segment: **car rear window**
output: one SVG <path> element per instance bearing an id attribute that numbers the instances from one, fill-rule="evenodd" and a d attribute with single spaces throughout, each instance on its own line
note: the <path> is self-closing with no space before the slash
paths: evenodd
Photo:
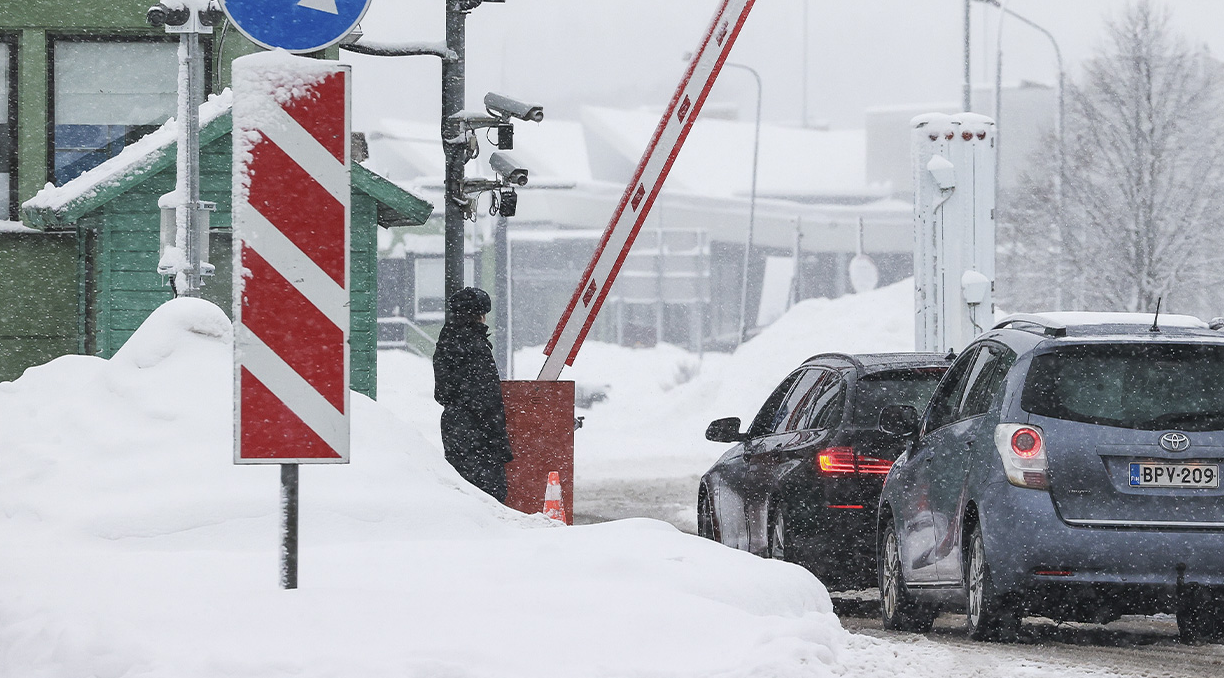
<path id="1" fill-rule="evenodd" d="M 880 414 L 884 406 L 892 404 L 913 406 L 920 414 L 924 411 L 931 396 L 947 367 L 924 367 L 873 373 L 860 378 L 856 391 L 855 414 L 855 423 L 864 426 L 875 426 L 878 422 Z"/>
<path id="2" fill-rule="evenodd" d="M 1034 358 L 1028 373 L 1021 401 L 1021 408 L 1035 415 L 1129 429 L 1203 431 L 1224 429 L 1224 346 L 1160 344 L 1073 345 Z"/>

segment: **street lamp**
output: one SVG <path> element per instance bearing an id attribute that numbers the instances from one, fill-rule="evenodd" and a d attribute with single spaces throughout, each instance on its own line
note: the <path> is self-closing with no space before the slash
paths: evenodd
<path id="1" fill-rule="evenodd" d="M 1008 0 L 975 0 L 998 8 L 1002 14 L 1009 15 L 1043 34 L 1050 42 L 1054 50 L 1058 71 L 1058 99 L 1056 117 L 1056 132 L 1058 147 L 1058 170 L 1055 184 L 1057 218 L 1060 227 L 1063 220 L 1064 186 L 1066 163 L 1064 136 L 1064 116 L 1065 110 L 1064 99 L 1065 71 L 1061 51 L 1055 38 L 1048 30 L 1029 19 L 1013 11 L 1006 6 Z M 1001 43 L 1002 29 L 1002 16 L 1000 22 L 997 40 L 995 117 L 996 121 L 996 148 L 998 148 L 1000 132 L 1001 87 L 1002 55 Z M 996 164 L 996 192 L 998 185 Z M 1059 284 L 1059 295 L 1063 286 Z"/>
<path id="2" fill-rule="evenodd" d="M 761 114 L 762 94 L 762 83 L 759 73 L 751 67 L 739 63 L 726 62 L 724 66 L 745 70 L 753 76 L 756 82 L 757 91 L 752 172 L 750 195 L 749 220 L 745 245 L 744 262 L 741 291 L 740 322 L 737 345 L 742 344 L 746 336 L 747 329 L 746 306 L 750 263 L 755 222 L 755 213 L 758 167 Z"/>

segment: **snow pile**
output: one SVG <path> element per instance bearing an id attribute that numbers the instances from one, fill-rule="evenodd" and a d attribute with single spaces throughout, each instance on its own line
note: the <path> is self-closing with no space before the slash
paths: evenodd
<path id="1" fill-rule="evenodd" d="M 644 519 L 570 528 L 503 508 L 462 481 L 418 432 L 375 402 L 354 394 L 352 464 L 302 468 L 301 590 L 277 590 L 278 476 L 276 467 L 232 465 L 231 327 L 223 312 L 206 302 L 181 298 L 159 308 L 111 361 L 72 355 L 27 371 L 21 379 L 0 386 L 0 544 L 0 676 L 208 677 L 316 676 L 514 678 L 521 676 L 831 676 L 837 674 L 848 636 L 836 622 L 825 589 L 803 569 L 737 552 Z"/>
<path id="2" fill-rule="evenodd" d="M 908 279 L 889 286 L 861 294 L 847 295 L 834 299 L 808 299 L 794 306 L 788 313 L 738 349 L 722 374 L 713 376 L 723 385 L 712 407 L 722 413 L 715 416 L 739 416 L 749 420 L 768 395 L 786 375 L 812 355 L 827 352 L 866 353 L 914 350 L 913 280 Z"/>

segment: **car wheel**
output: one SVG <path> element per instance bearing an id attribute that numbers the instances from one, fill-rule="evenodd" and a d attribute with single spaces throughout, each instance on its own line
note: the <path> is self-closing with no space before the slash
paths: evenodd
<path id="1" fill-rule="evenodd" d="M 714 525 L 713 511 L 709 499 L 708 495 L 704 490 L 699 493 L 697 512 L 697 525 L 698 535 L 705 538 L 718 541 Z"/>
<path id="2" fill-rule="evenodd" d="M 1224 604 L 1224 596 L 1212 596 L 1208 589 L 1197 588 L 1181 597 L 1177 613 L 1177 622 L 1180 642 L 1189 644 L 1207 641 L 1216 641 L 1224 639 L 1224 612 L 1221 608 Z"/>
<path id="3" fill-rule="evenodd" d="M 768 536 L 768 554 L 770 558 L 779 560 L 794 561 L 793 544 L 789 515 L 785 503 L 777 502 L 776 506 L 770 513 Z"/>
<path id="4" fill-rule="evenodd" d="M 938 613 L 935 608 L 922 605 L 912 599 L 906 587 L 902 573 L 899 543 L 894 526 L 890 523 L 885 527 L 878 559 L 879 585 L 881 598 L 880 607 L 883 625 L 886 629 L 922 633 L 929 632 Z"/>
<path id="5" fill-rule="evenodd" d="M 966 627 L 973 640 L 991 640 L 1014 641 L 1018 635 L 1019 618 L 1017 613 L 1004 597 L 998 594 L 993 585 L 985 555 L 983 534 L 980 525 L 975 525 L 971 533 L 966 558 Z"/>

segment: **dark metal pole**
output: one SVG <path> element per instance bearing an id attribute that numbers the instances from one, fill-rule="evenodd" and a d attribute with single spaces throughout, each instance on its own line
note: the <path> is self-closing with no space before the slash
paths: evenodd
<path id="1" fill-rule="evenodd" d="M 282 543 L 280 584 L 282 589 L 296 589 L 298 585 L 298 530 L 299 496 L 299 464 L 281 464 Z"/>
<path id="2" fill-rule="evenodd" d="M 451 117 L 461 112 L 465 106 L 465 31 L 466 11 L 461 0 L 446 0 L 446 45 L 455 56 L 453 61 L 442 60 L 442 110 L 441 131 L 445 156 L 445 241 L 444 252 L 445 292 L 447 299 L 464 286 L 464 252 L 465 200 L 462 190 L 467 147 L 460 139 L 462 132 L 460 124 Z"/>
<path id="3" fill-rule="evenodd" d="M 494 235 L 495 277 L 494 281 L 496 302 L 495 309 L 495 318 L 494 341 L 496 348 L 495 357 L 499 371 L 505 379 L 510 379 L 511 352 L 509 328 L 510 308 L 508 253 L 508 218 L 499 214 L 495 220 Z"/>

